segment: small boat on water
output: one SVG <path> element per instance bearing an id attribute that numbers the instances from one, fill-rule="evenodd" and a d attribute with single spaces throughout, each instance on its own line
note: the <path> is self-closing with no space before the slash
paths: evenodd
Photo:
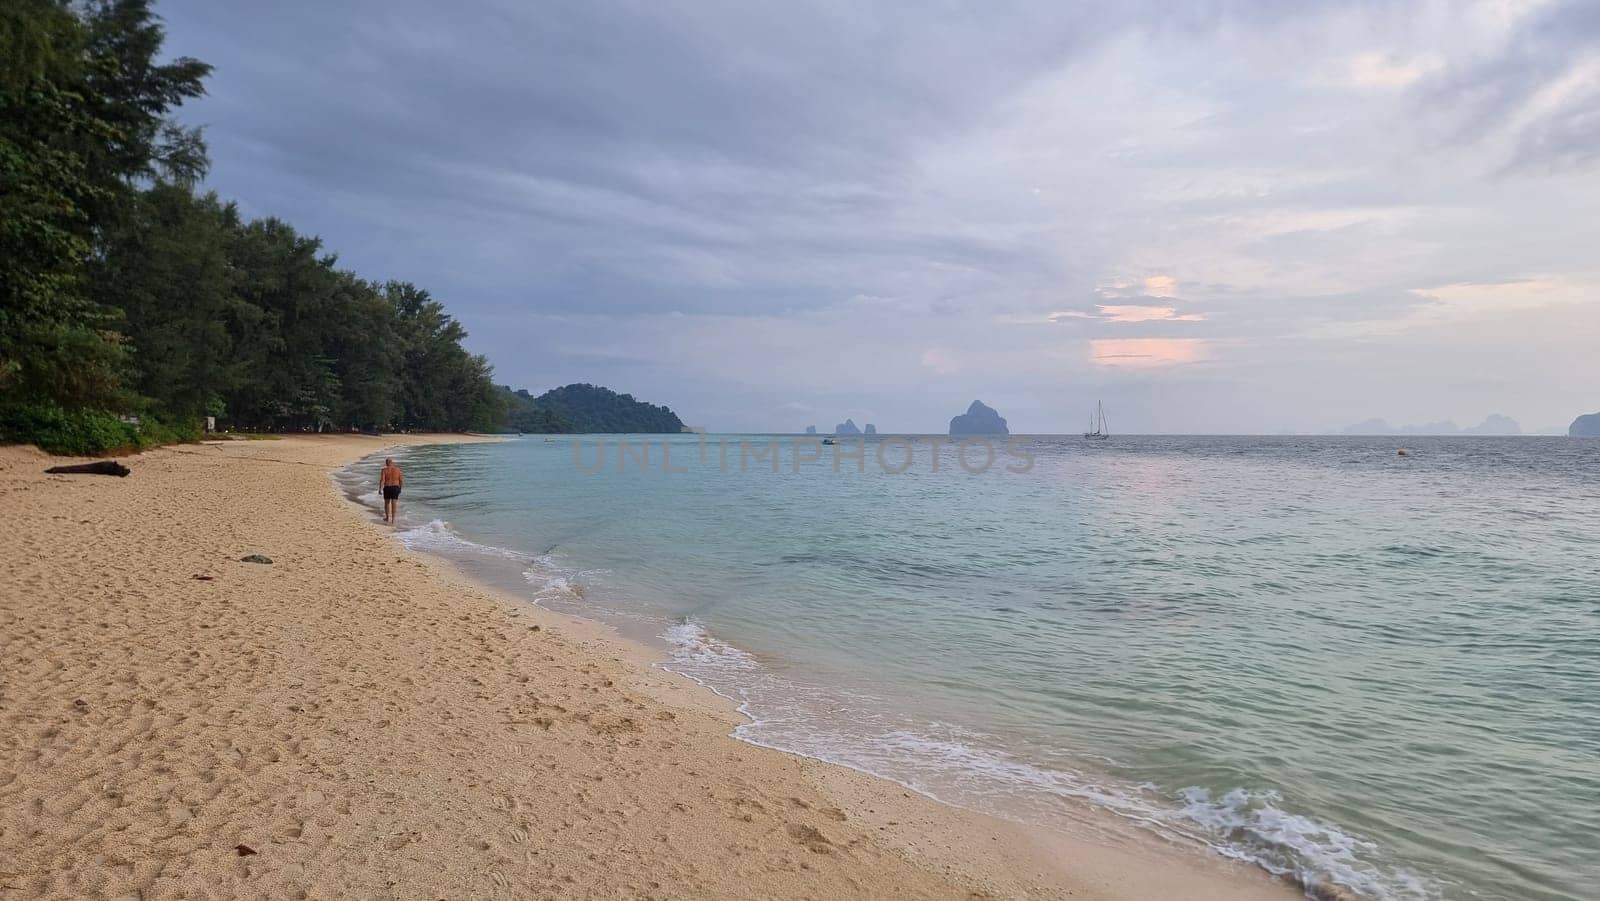
<path id="1" fill-rule="evenodd" d="M 836 445 L 836 440 L 831 437 L 821 439 L 821 444 L 826 445 Z"/>
<path id="2" fill-rule="evenodd" d="M 1100 440 L 1108 439 L 1109 435 L 1102 404 L 1098 400 L 1095 412 L 1091 414 L 1089 429 L 1082 436 L 1087 439 Z"/>

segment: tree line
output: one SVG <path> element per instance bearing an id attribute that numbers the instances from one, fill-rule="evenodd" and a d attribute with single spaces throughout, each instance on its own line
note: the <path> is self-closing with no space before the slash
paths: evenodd
<path id="1" fill-rule="evenodd" d="M 508 409 L 486 359 L 462 347 L 465 331 L 426 291 L 403 281 L 371 281 L 341 267 L 319 240 L 276 218 L 245 220 L 234 204 L 195 189 L 209 164 L 202 135 L 172 117 L 184 101 L 201 96 L 211 66 L 189 57 L 160 62 L 165 33 L 146 0 L 7 0 L 0 8 L 0 437 L 77 453 L 187 437 L 203 415 L 235 428 L 270 430 L 382 429 L 491 430 L 502 426 Z"/>

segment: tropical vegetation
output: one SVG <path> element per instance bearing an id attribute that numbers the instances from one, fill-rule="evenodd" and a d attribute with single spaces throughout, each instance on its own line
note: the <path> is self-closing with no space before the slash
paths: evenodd
<path id="1" fill-rule="evenodd" d="M 147 0 L 9 0 L 0 6 L 0 440 L 32 442 L 54 452 L 81 453 L 192 438 L 203 415 L 229 427 L 268 430 L 394 429 L 459 430 L 498 428 L 506 409 L 486 360 L 463 349 L 464 330 L 427 291 L 403 281 L 371 281 L 343 268 L 318 240 L 273 217 L 248 222 L 233 204 L 195 188 L 209 166 L 202 134 L 172 116 L 185 101 L 202 95 L 211 66 L 187 56 L 162 62 L 163 30 Z"/>
<path id="2" fill-rule="evenodd" d="M 277 218 L 246 219 L 235 204 L 196 188 L 210 164 L 202 134 L 173 117 L 184 101 L 202 96 L 211 66 L 186 56 L 163 62 L 164 31 L 148 0 L 8 0 L 0 6 L 0 441 L 30 443 L 55 453 L 87 453 L 195 439 L 205 416 L 222 428 L 255 431 L 399 430 L 565 432 L 678 432 L 683 425 L 670 410 L 588 384 L 573 384 L 535 396 L 494 385 L 488 361 L 464 349 L 465 330 L 428 291 L 404 281 L 368 279 L 342 267 L 318 239 Z"/>

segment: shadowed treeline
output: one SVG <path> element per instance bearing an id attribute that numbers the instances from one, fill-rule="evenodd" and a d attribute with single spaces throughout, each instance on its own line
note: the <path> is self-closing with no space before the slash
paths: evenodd
<path id="1" fill-rule="evenodd" d="M 209 165 L 200 131 L 178 125 L 171 115 L 185 100 L 202 95 L 211 66 L 185 56 L 162 64 L 163 29 L 146 0 L 105 0 L 80 5 L 52 0 L 12 0 L 0 13 L 0 440 L 30 441 L 57 452 L 85 452 L 188 438 L 208 414 L 227 427 L 268 430 L 393 429 L 454 431 L 497 428 L 506 414 L 486 359 L 463 349 L 464 329 L 427 292 L 408 283 L 371 281 L 342 268 L 318 240 L 277 219 L 243 220 L 234 204 L 193 189 Z"/>

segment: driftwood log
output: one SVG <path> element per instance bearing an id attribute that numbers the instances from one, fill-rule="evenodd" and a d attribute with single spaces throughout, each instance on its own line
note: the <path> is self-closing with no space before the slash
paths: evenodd
<path id="1" fill-rule="evenodd" d="M 46 469 L 46 474 L 96 474 L 123 477 L 129 475 L 131 471 L 125 466 L 114 461 L 107 460 L 92 463 L 57 466 Z"/>

